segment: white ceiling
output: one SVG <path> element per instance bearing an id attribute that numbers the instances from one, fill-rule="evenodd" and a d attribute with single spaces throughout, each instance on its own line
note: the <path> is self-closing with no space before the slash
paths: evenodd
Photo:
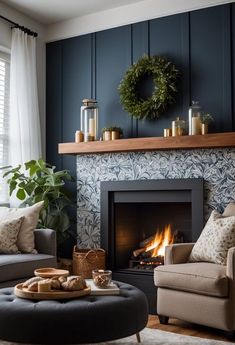
<path id="1" fill-rule="evenodd" d="M 34 19 L 40 23 L 45 24 L 50 24 L 69 19 L 105 10 L 123 6 L 143 1 L 146 0 L 2 0 L 2 2 L 29 16 Z"/>

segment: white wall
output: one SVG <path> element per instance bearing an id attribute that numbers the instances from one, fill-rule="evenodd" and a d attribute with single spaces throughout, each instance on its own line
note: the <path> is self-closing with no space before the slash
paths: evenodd
<path id="1" fill-rule="evenodd" d="M 43 154 L 45 155 L 45 65 L 45 27 L 32 19 L 0 2 L 0 14 L 5 17 L 38 33 L 37 42 L 37 63 L 38 85 L 39 109 L 40 114 L 42 135 Z M 3 20 L 0 20 L 0 46 L 10 49 L 11 45 L 11 25 Z"/>
<path id="2" fill-rule="evenodd" d="M 46 40 L 48 42 L 98 31 L 124 25 L 164 16 L 193 10 L 227 3 L 235 1 L 227 0 L 143 0 L 134 4 L 124 6 L 79 17 L 50 25 L 47 27 Z"/>

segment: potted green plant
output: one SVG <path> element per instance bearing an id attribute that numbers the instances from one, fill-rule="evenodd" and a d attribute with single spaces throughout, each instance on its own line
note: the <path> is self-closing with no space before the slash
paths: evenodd
<path id="1" fill-rule="evenodd" d="M 102 129 L 103 139 L 104 141 L 120 139 L 123 135 L 123 131 L 122 128 L 115 126 L 111 126 L 113 127 L 105 127 Z"/>
<path id="2" fill-rule="evenodd" d="M 201 134 L 204 135 L 208 133 L 208 125 L 215 120 L 213 118 L 209 113 L 203 113 L 201 117 Z"/>
<path id="3" fill-rule="evenodd" d="M 71 220 L 68 214 L 68 206 L 75 206 L 65 191 L 64 186 L 66 181 L 72 181 L 73 179 L 69 172 L 67 170 L 55 171 L 55 166 L 51 166 L 41 159 L 38 160 L 33 160 L 26 162 L 23 166 L 20 165 L 5 172 L 4 177 L 8 176 L 9 192 L 11 196 L 14 190 L 18 199 L 22 201 L 19 207 L 30 206 L 40 201 L 44 201 L 44 205 L 39 215 L 38 228 L 50 228 L 56 230 L 57 234 L 57 242 L 58 246 L 62 243 L 69 237 L 70 233 Z"/>

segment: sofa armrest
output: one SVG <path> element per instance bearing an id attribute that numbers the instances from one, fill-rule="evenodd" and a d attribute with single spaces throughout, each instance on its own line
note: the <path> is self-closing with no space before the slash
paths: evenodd
<path id="1" fill-rule="evenodd" d="M 227 264 L 226 271 L 227 275 L 234 283 L 235 285 L 235 247 L 233 247 L 228 250 L 227 260 Z"/>
<path id="2" fill-rule="evenodd" d="M 35 247 L 38 252 L 38 253 L 52 255 L 52 256 L 56 256 L 56 233 L 54 230 L 50 229 L 35 229 L 34 233 L 35 237 Z"/>
<path id="3" fill-rule="evenodd" d="M 226 273 L 229 280 L 229 295 L 231 306 L 231 312 L 233 316 L 232 318 L 233 320 L 233 329 L 235 329 L 235 316 L 234 318 L 235 312 L 235 247 L 233 247 L 228 250 L 227 260 Z"/>
<path id="4" fill-rule="evenodd" d="M 188 258 L 194 245 L 194 243 L 178 243 L 170 245 L 169 245 L 165 247 L 165 263 L 166 265 L 171 264 L 175 264 L 186 263 L 188 260 Z"/>

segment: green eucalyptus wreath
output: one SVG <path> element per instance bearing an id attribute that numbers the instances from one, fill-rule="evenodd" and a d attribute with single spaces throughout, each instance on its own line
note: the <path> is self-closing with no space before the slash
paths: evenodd
<path id="1" fill-rule="evenodd" d="M 118 88 L 120 96 L 120 100 L 124 109 L 134 117 L 138 119 L 143 119 L 150 118 L 148 119 L 158 118 L 166 109 L 167 105 L 175 102 L 175 95 L 177 91 L 175 83 L 179 75 L 179 72 L 173 64 L 162 57 L 158 56 L 147 57 L 149 56 L 144 56 L 136 62 L 138 63 L 133 64 L 126 73 Z M 154 84 L 154 89 L 151 97 L 144 99 L 138 94 L 137 89 L 138 86 L 146 76 L 152 76 Z"/>

